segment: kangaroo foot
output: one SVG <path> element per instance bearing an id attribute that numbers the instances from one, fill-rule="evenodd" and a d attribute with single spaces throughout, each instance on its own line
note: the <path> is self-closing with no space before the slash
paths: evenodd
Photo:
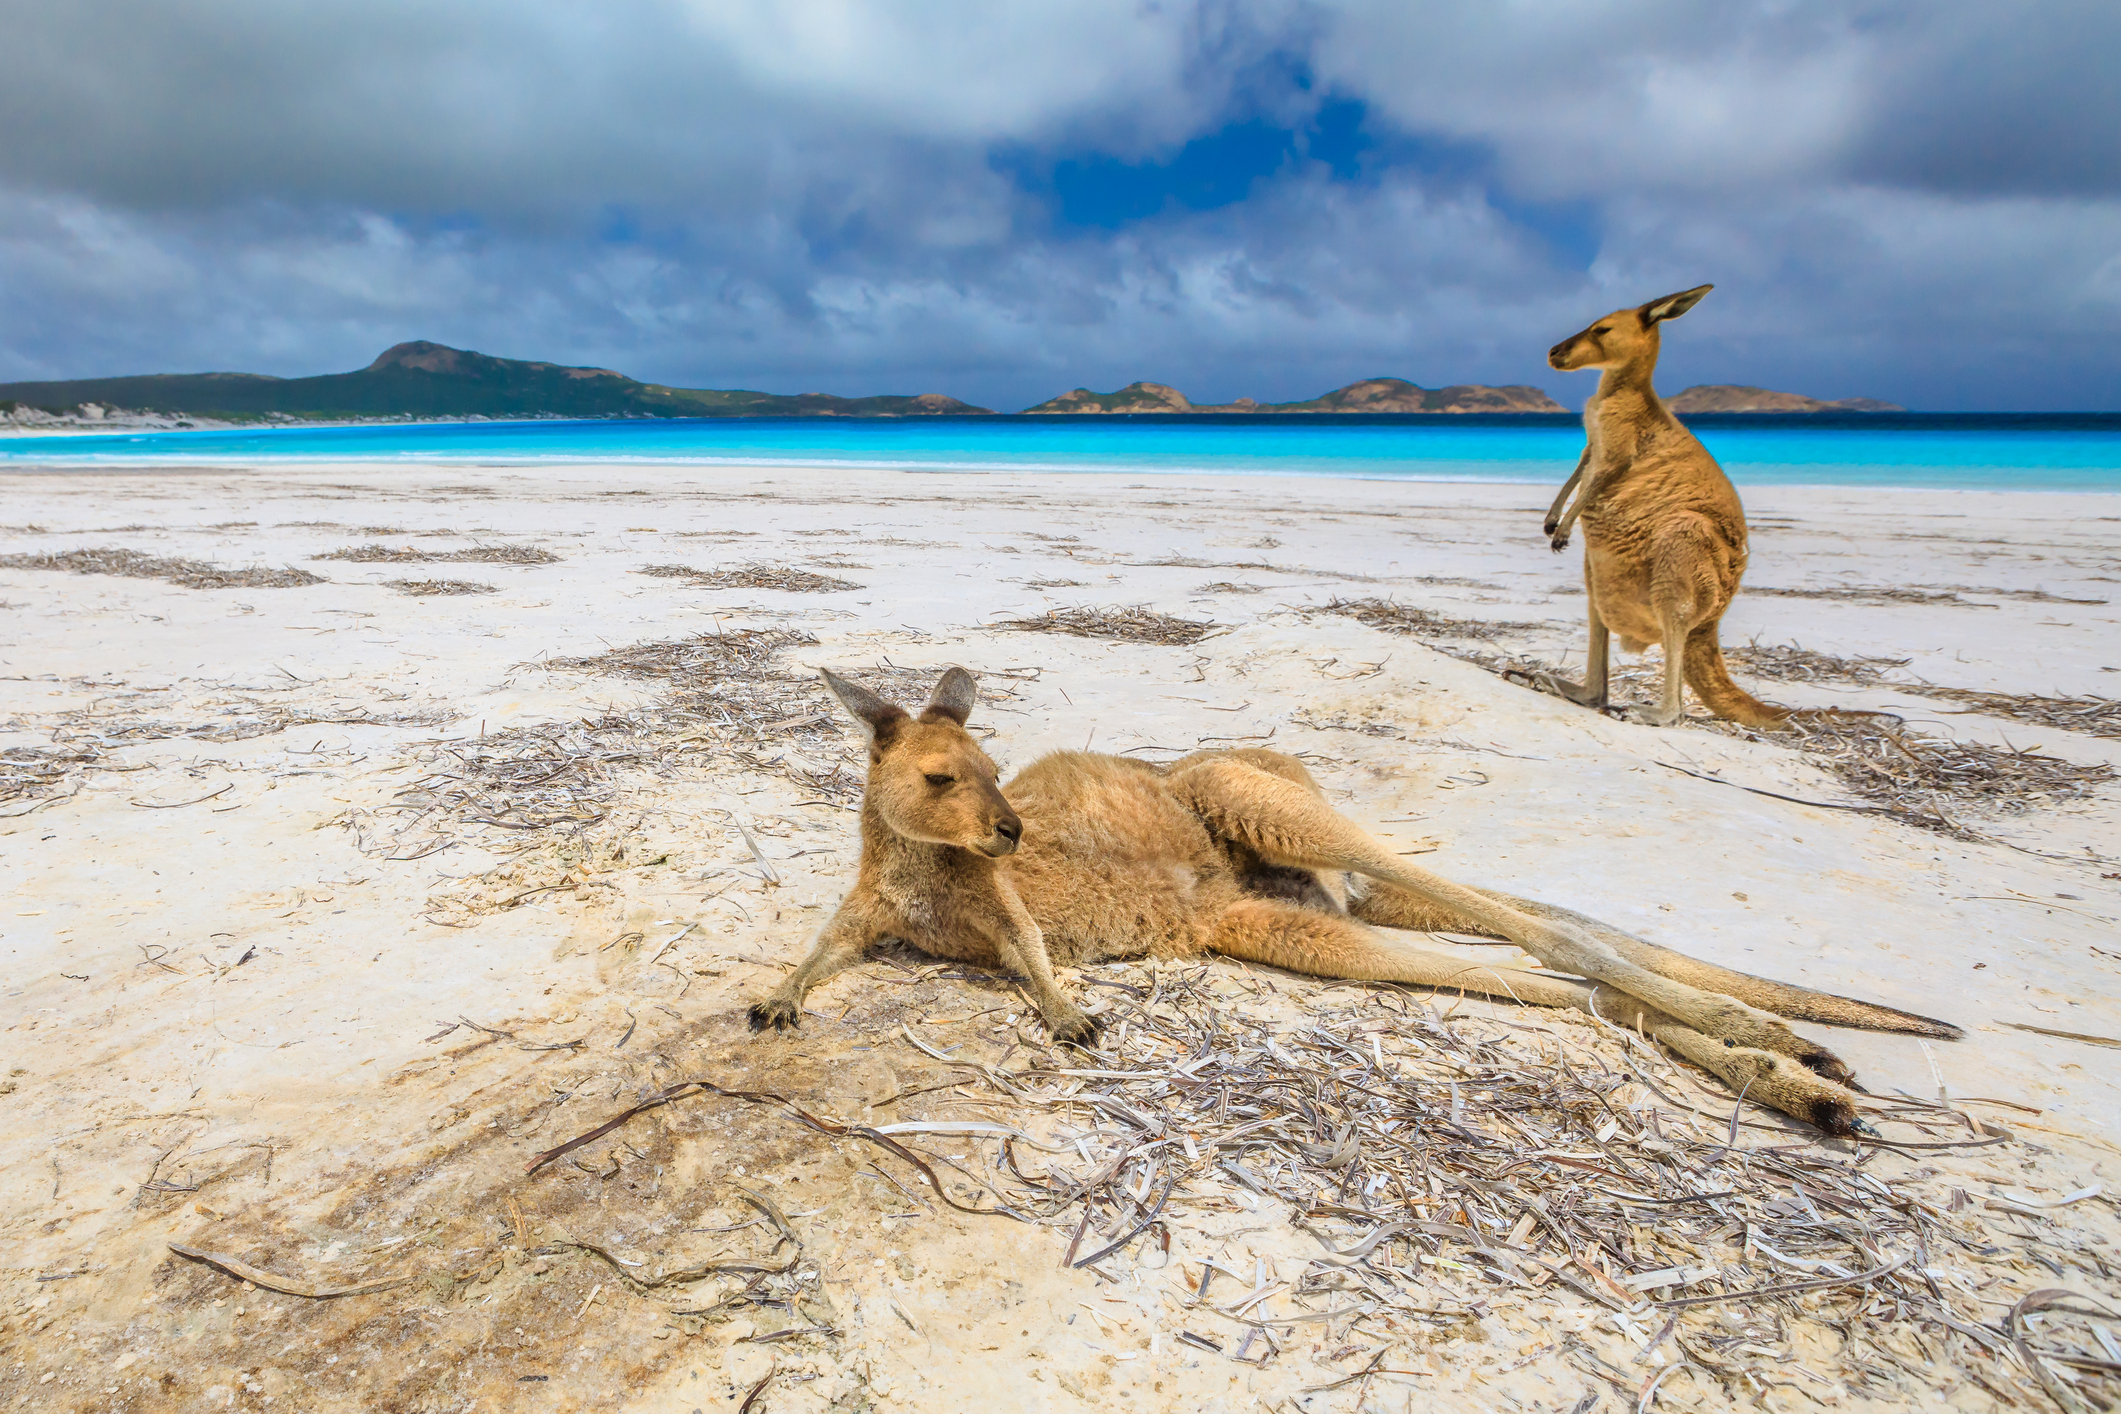
<path id="1" fill-rule="evenodd" d="M 752 1006 L 748 1012 L 749 1028 L 755 1033 L 765 1030 L 769 1026 L 778 1031 L 798 1029 L 800 1021 L 800 1007 L 795 1001 L 781 996 L 774 996 Z"/>
<path id="2" fill-rule="evenodd" d="M 1626 716 L 1628 720 L 1661 727 L 1668 727 L 1684 719 L 1685 713 L 1683 708 L 1668 711 L 1661 706 L 1640 705 L 1628 709 Z"/>
<path id="3" fill-rule="evenodd" d="M 1539 673 L 1533 679 L 1535 686 L 1583 706 L 1601 710 L 1607 705 L 1607 694 L 1561 678 L 1551 673 Z"/>

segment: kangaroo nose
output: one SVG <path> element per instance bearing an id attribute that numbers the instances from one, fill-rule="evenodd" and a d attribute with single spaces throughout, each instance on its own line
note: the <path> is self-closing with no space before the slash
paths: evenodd
<path id="1" fill-rule="evenodd" d="M 1020 843 L 1022 832 L 1021 822 L 1013 817 L 996 822 L 995 832 L 1008 840 L 1013 844 Z"/>

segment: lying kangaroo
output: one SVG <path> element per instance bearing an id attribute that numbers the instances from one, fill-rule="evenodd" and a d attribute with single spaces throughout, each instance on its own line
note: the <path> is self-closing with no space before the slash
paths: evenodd
<path id="1" fill-rule="evenodd" d="M 1407 863 L 1331 808 L 1297 759 L 1264 749 L 1208 750 L 1163 766 L 1081 751 L 1045 755 L 1000 788 L 994 764 L 964 727 L 975 701 L 975 679 L 953 667 L 917 717 L 828 671 L 824 681 L 871 736 L 857 880 L 806 958 L 770 997 L 749 1009 L 753 1030 L 797 1025 L 806 990 L 859 961 L 870 944 L 895 937 L 931 954 L 1023 975 L 1056 1041 L 1089 1044 L 1097 1026 L 1057 985 L 1053 967 L 1113 958 L 1184 957 L 1212 952 L 1320 976 L 1444 987 L 1540 1005 L 1577 1008 L 1649 1033 L 1751 1097 L 1841 1135 L 1857 1129 L 1851 1073 L 1836 1056 L 1792 1032 L 1776 1015 L 1947 1038 L 1961 1033 L 1948 1023 L 1726 970 L 1653 945 L 1561 908 L 1453 883 Z M 1549 964 L 1590 980 L 1468 962 L 1385 939 L 1367 925 L 1506 938 Z"/>
<path id="2" fill-rule="evenodd" d="M 1556 370 L 1602 369 L 1601 383 L 1582 413 L 1588 442 L 1576 468 L 1551 506 L 1545 525 L 1554 552 L 1562 551 L 1579 516 L 1585 528 L 1584 575 L 1588 601 L 1589 641 L 1585 680 L 1579 685 L 1545 674 L 1543 685 L 1583 705 L 1602 709 L 1608 702 L 1608 634 L 1616 631 L 1630 653 L 1661 642 L 1664 660 L 1663 693 L 1657 707 L 1636 709 L 1640 719 L 1667 726 L 1683 717 L 1682 681 L 1717 715 L 1755 728 L 1780 729 L 1790 714 L 1784 709 L 1760 702 L 1732 683 L 1720 651 L 1719 623 L 1738 587 L 1747 559 L 1745 520 L 1737 493 L 1710 453 L 1667 409 L 1651 385 L 1660 346 L 1659 325 L 1690 310 L 1714 286 L 1704 285 L 1611 314 L 1553 347 L 1548 360 Z M 1581 484 L 1573 507 L 1563 510 Z"/>

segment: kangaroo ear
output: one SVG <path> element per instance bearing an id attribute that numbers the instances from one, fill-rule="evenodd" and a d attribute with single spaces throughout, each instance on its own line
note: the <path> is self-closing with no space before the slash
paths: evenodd
<path id="1" fill-rule="evenodd" d="M 1715 287 L 1711 284 L 1705 284 L 1686 291 L 1666 296 L 1641 306 L 1638 312 L 1646 326 L 1679 317 L 1687 312 Z"/>
<path id="2" fill-rule="evenodd" d="M 848 712 L 867 729 L 873 739 L 886 734 L 888 728 L 895 723 L 907 720 L 907 714 L 903 709 L 861 686 L 840 677 L 828 669 L 819 668 L 819 672 L 827 686 Z"/>
<path id="3" fill-rule="evenodd" d="M 952 720 L 960 726 L 965 725 L 976 699 L 976 678 L 962 667 L 951 667 L 940 679 L 921 717 L 925 720 L 937 715 Z"/>

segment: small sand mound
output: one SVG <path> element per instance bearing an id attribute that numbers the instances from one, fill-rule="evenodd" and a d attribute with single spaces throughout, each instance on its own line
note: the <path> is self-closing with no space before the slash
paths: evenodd
<path id="1" fill-rule="evenodd" d="M 1176 646 L 1195 644 L 1220 625 L 1210 621 L 1187 620 L 1158 612 L 1145 605 L 1114 608 L 1072 607 L 1053 610 L 1036 618 L 1001 620 L 988 626 L 998 630 L 1065 634 L 1073 636 Z"/>
<path id="2" fill-rule="evenodd" d="M 300 587 L 327 582 L 321 577 L 292 567 L 227 569 L 206 562 L 153 556 L 123 548 L 96 548 L 54 553 L 0 555 L 0 568 L 48 570 L 138 578 L 159 578 L 183 587 L 199 589 Z"/>

